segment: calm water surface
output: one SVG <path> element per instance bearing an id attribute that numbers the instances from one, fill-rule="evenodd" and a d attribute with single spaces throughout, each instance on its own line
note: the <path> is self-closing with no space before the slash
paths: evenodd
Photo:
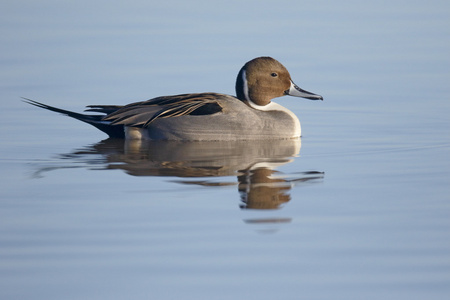
<path id="1" fill-rule="evenodd" d="M 445 1 L 401 1 L 362 3 L 351 1 L 338 4 L 326 1 L 312 3 L 259 1 L 214 3 L 171 1 L 156 4 L 140 1 L 119 5 L 101 1 L 68 4 L 55 1 L 20 1 L 3 5 L 0 14 L 1 45 L 0 178 L 0 299 L 443 299 L 450 297 L 450 62 L 450 5 Z M 157 96 L 190 92 L 213 91 L 234 94 L 234 79 L 243 62 L 260 55 L 270 55 L 284 63 L 299 86 L 324 96 L 323 103 L 285 97 L 276 101 L 294 111 L 302 121 L 303 137 L 297 141 L 220 143 L 128 142 L 108 139 L 89 125 L 22 103 L 21 96 L 79 112 L 87 104 L 123 104 Z"/>

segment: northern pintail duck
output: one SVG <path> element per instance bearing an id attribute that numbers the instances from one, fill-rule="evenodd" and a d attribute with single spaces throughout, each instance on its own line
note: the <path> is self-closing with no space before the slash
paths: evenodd
<path id="1" fill-rule="evenodd" d="M 300 88 L 292 81 L 289 73 L 283 65 L 271 57 L 258 57 L 246 63 L 239 72 L 236 81 L 236 97 L 217 93 L 199 93 L 157 97 L 146 101 L 132 103 L 124 106 L 108 105 L 88 105 L 86 111 L 103 113 L 101 115 L 81 114 L 61 109 L 31 100 L 24 99 L 29 103 L 39 107 L 64 114 L 92 125 L 114 138 L 163 140 L 237 140 L 282 139 L 297 138 L 301 136 L 301 129 L 299 121 L 295 114 L 286 108 L 272 101 L 273 98 L 288 95 L 314 100 L 323 100 L 322 96 L 311 93 Z"/>

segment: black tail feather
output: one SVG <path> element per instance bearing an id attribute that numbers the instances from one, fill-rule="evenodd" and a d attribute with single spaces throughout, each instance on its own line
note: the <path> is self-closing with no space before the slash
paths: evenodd
<path id="1" fill-rule="evenodd" d="M 91 112 L 98 112 L 106 114 L 106 115 L 114 112 L 123 107 L 124 106 L 112 105 L 88 105 L 86 110 L 84 111 Z"/>
<path id="2" fill-rule="evenodd" d="M 45 109 L 59 113 L 63 114 L 76 119 L 89 124 L 95 127 L 109 135 L 109 137 L 116 138 L 124 138 L 124 129 L 123 125 L 111 125 L 111 122 L 102 120 L 105 115 L 94 115 L 82 114 L 62 109 L 47 105 L 27 98 L 22 98 L 24 102 Z"/>

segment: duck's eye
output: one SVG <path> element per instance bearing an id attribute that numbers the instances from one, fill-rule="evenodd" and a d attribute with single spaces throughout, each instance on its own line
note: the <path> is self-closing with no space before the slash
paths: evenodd
<path id="1" fill-rule="evenodd" d="M 271 75 L 272 77 L 276 77 L 279 75 L 275 72 L 272 72 Z"/>

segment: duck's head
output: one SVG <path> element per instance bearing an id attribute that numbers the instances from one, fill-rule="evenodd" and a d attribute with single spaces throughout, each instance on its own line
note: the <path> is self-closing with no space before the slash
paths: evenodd
<path id="1" fill-rule="evenodd" d="M 258 106 L 264 106 L 270 103 L 273 98 L 279 97 L 285 95 L 289 95 L 314 100 L 323 100 L 322 96 L 311 93 L 300 88 L 292 81 L 289 73 L 285 67 L 278 61 L 270 57 L 258 57 L 246 63 L 241 69 L 237 77 L 236 84 L 236 93 L 238 98 L 253 107 Z"/>

